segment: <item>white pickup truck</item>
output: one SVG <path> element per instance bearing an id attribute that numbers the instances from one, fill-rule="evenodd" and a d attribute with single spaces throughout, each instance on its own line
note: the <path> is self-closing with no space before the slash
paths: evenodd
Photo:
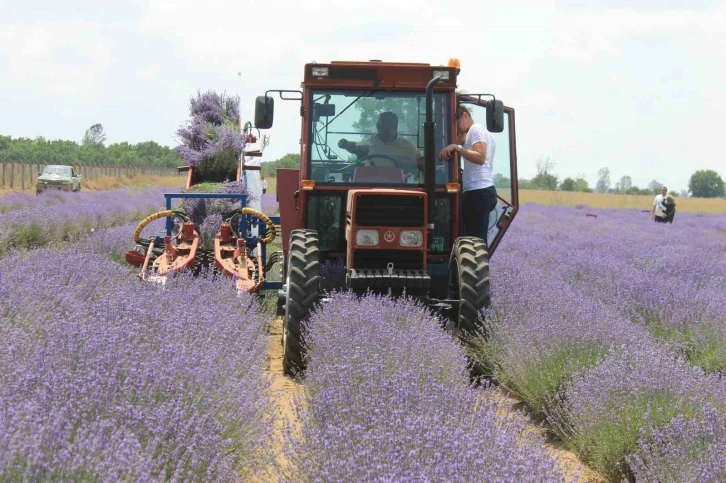
<path id="1" fill-rule="evenodd" d="M 47 165 L 43 170 L 37 179 L 36 188 L 36 195 L 48 190 L 57 190 L 77 192 L 81 190 L 81 176 L 75 174 L 72 166 L 58 165 Z"/>

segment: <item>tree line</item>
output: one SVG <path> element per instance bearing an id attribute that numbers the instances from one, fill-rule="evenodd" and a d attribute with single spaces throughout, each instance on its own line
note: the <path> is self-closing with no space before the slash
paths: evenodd
<path id="1" fill-rule="evenodd" d="M 647 187 L 641 188 L 634 185 L 630 176 L 623 176 L 613 186 L 609 168 L 605 167 L 598 170 L 598 180 L 594 188 L 590 187 L 583 174 L 576 177 L 567 177 L 561 180 L 554 173 L 555 162 L 549 156 L 537 160 L 537 175 L 530 179 L 518 179 L 518 185 L 520 189 L 535 189 L 555 191 L 562 191 L 638 195 L 655 195 L 659 193 L 663 184 L 654 178 Z M 694 197 L 710 198 L 726 196 L 726 185 L 720 175 L 712 170 L 699 170 L 694 172 L 689 181 L 688 190 Z M 295 153 L 289 153 L 274 161 L 267 161 L 262 163 L 262 176 L 275 178 L 277 168 L 300 168 L 300 155 Z M 510 179 L 500 173 L 494 173 L 494 184 L 499 187 L 509 187 Z M 689 193 L 682 192 L 681 197 Z M 679 196 L 676 191 L 672 195 Z"/>
<path id="2" fill-rule="evenodd" d="M 34 139 L 21 137 L 17 138 L 0 135 L 0 162 L 21 162 L 39 164 L 47 164 L 105 166 L 158 168 L 174 168 L 184 164 L 178 152 L 170 148 L 151 141 L 142 142 L 135 144 L 124 142 L 105 145 L 106 138 L 101 124 L 94 124 L 85 133 L 80 143 L 69 140 L 50 140 L 41 136 Z"/>

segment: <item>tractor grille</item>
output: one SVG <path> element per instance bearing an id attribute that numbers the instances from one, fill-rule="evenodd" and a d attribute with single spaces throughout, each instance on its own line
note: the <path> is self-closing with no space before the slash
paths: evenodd
<path id="1" fill-rule="evenodd" d="M 356 202 L 355 224 L 359 226 L 389 226 L 412 227 L 420 227 L 424 225 L 424 197 L 417 195 L 408 196 L 398 195 L 358 195 Z"/>
<path id="2" fill-rule="evenodd" d="M 354 267 L 357 269 L 386 269 L 389 262 L 394 263 L 394 269 L 399 270 L 407 269 L 408 270 L 423 269 L 423 251 L 415 250 L 383 250 L 359 249 L 354 252 Z"/>

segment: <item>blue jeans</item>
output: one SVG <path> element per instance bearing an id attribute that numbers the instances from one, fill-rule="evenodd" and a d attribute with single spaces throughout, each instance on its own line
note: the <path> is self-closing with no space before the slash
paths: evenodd
<path id="1" fill-rule="evenodd" d="M 489 225 L 489 218 L 490 212 L 496 208 L 497 200 L 496 188 L 493 185 L 488 187 L 464 192 L 462 198 L 462 207 L 461 214 L 463 226 L 462 227 L 462 236 L 472 236 L 481 238 L 485 243 L 488 249 L 488 242 L 487 238 Z"/>

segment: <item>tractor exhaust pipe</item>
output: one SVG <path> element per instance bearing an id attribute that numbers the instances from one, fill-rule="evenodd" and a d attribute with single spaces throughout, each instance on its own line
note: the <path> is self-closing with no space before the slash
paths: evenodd
<path id="1" fill-rule="evenodd" d="M 433 119 L 433 88 L 440 80 L 440 76 L 436 76 L 428 82 L 425 93 L 426 97 L 426 114 L 424 126 L 424 145 L 425 181 L 424 185 L 428 198 L 428 228 L 429 232 L 428 241 L 428 245 L 431 246 L 433 238 L 432 236 L 434 225 L 433 221 L 435 201 L 435 161 L 436 157 L 435 146 L 435 125 Z"/>

